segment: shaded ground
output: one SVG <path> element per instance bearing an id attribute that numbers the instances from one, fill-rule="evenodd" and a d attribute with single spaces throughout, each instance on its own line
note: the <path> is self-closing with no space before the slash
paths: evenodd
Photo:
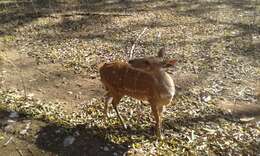
<path id="1" fill-rule="evenodd" d="M 16 125 L 16 127 L 11 126 L 7 124 L 7 116 L 10 114 L 7 112 L 1 111 L 0 115 L 1 119 L 0 124 L 1 128 L 0 133 L 1 140 L 0 141 L 1 145 L 0 150 L 1 148 L 1 154 L 4 155 L 9 155 L 18 156 L 22 154 L 23 155 L 50 155 L 50 153 L 47 153 L 42 150 L 39 149 L 35 143 L 30 140 L 23 139 L 22 137 L 20 138 L 15 136 L 14 133 L 19 133 L 20 130 L 25 126 L 26 122 L 30 121 L 31 122 L 30 120 L 20 120 L 19 123 L 13 124 L 11 125 Z M 37 125 L 42 125 L 39 123 L 37 123 Z"/>
<path id="2" fill-rule="evenodd" d="M 260 113 L 259 103 L 260 93 L 260 32 L 259 1 L 206 1 L 86 1 L 73 2 L 47 1 L 43 4 L 39 1 L 27 2 L 20 2 L 6 1 L 0 2 L 0 65 L 1 73 L 0 77 L 2 117 L 1 122 L 1 146 L 13 135 L 15 143 L 9 143 L 7 147 L 1 147 L 1 151 L 18 155 L 20 149 L 24 155 L 30 155 L 32 150 L 37 155 L 75 155 L 83 153 L 87 155 L 120 155 L 125 152 L 132 154 L 140 154 L 147 153 L 155 155 L 174 153 L 179 154 L 192 154 L 196 155 L 207 154 L 223 155 L 228 153 L 233 154 L 254 154 L 259 152 L 259 124 L 258 120 Z M 166 108 L 164 125 L 166 138 L 166 142 L 158 142 L 152 138 L 150 110 L 148 106 L 138 105 L 133 99 L 125 98 L 120 107 L 120 111 L 130 127 L 130 131 L 121 129 L 112 111 L 112 117 L 107 123 L 102 120 L 102 111 L 103 105 L 102 98 L 104 91 L 100 85 L 97 67 L 101 62 L 117 59 L 128 59 L 130 50 L 136 38 L 146 26 L 148 29 L 137 44 L 134 53 L 134 57 L 149 55 L 154 55 L 160 47 L 165 46 L 167 50 L 167 57 L 173 57 L 179 60 L 175 69 L 167 69 L 173 75 L 178 91 L 174 102 Z M 13 126 L 24 127 L 29 120 L 31 124 L 29 135 L 21 136 L 17 127 L 17 132 L 9 132 L 5 130 L 7 117 L 10 113 L 5 110 L 15 110 L 24 115 Z M 75 142 L 67 148 L 62 145 L 65 138 L 72 135 L 76 138 Z M 240 118 L 255 117 L 244 123 Z M 24 91 L 30 100 L 23 100 Z M 217 110 L 222 108 L 224 112 Z M 160 32 L 161 38 L 157 37 Z"/>
<path id="3" fill-rule="evenodd" d="M 118 145 L 107 141 L 103 138 L 97 138 L 93 133 L 94 129 L 85 129 L 83 125 L 76 127 L 72 129 L 64 127 L 59 126 L 54 124 L 49 124 L 38 120 L 34 120 L 26 117 L 20 114 L 20 117 L 12 118 L 8 117 L 11 112 L 0 111 L 1 118 L 0 123 L 1 128 L 0 132 L 1 140 L 1 145 L 0 149 L 2 154 L 15 156 L 18 155 L 83 155 L 113 155 L 125 153 L 123 152 L 127 150 L 127 144 L 123 145 Z M 64 140 L 70 135 L 75 136 L 76 140 L 71 146 L 64 146 Z M 25 128 L 28 123 L 31 127 L 24 133 L 21 132 L 27 128 Z M 109 147 L 111 149 L 103 149 Z"/>

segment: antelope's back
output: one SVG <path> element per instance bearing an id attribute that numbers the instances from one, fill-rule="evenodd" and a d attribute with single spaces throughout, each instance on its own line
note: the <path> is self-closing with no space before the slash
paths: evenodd
<path id="1" fill-rule="evenodd" d="M 112 63 L 107 63 L 103 65 L 100 69 L 100 74 L 102 83 L 103 83 L 108 90 L 116 91 L 116 92 L 134 97 L 139 99 L 143 99 L 151 94 L 154 89 L 153 89 L 155 82 L 154 76 L 151 75 L 151 74 L 144 71 L 143 70 L 130 67 L 127 63 L 117 62 L 110 62 Z"/>
<path id="2" fill-rule="evenodd" d="M 99 71 L 100 73 L 101 81 L 105 86 L 110 85 L 114 86 L 114 87 L 122 85 L 120 79 L 123 77 L 125 68 L 126 68 L 127 64 L 126 64 L 122 62 L 109 62 L 111 63 L 106 63 L 101 67 L 100 67 Z"/>

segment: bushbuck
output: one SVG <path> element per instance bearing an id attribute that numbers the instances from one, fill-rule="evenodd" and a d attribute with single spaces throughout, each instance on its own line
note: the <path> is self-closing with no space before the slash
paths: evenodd
<path id="1" fill-rule="evenodd" d="M 129 62 L 117 61 L 106 63 L 99 68 L 102 83 L 107 91 L 105 103 L 105 108 L 104 112 L 107 117 L 107 112 L 108 104 L 112 99 L 112 104 L 120 121 L 122 125 L 126 128 L 124 121 L 120 115 L 118 111 L 117 106 L 124 95 L 128 96 L 144 101 L 148 101 L 151 106 L 152 110 L 156 123 L 155 128 L 157 137 L 162 139 L 161 130 L 161 123 L 162 125 L 161 116 L 163 107 L 171 102 L 175 93 L 175 88 L 174 83 L 171 77 L 164 71 L 163 67 L 167 67 L 172 66 L 176 63 L 176 60 L 163 60 L 163 56 L 164 54 L 163 50 L 160 50 L 157 57 L 151 57 L 135 59 L 130 60 Z"/>

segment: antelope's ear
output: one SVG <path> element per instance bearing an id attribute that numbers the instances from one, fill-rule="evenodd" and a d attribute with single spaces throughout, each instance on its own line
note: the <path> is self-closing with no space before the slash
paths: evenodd
<path id="1" fill-rule="evenodd" d="M 168 68 L 166 67 L 172 67 L 176 64 L 177 60 L 173 59 L 172 60 L 168 60 L 164 62 L 164 67 Z"/>

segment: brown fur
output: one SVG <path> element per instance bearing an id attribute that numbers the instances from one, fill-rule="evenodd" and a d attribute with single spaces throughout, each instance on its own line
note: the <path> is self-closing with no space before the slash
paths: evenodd
<path id="1" fill-rule="evenodd" d="M 117 107 L 122 97 L 126 95 L 140 100 L 144 100 L 149 102 L 152 108 L 152 111 L 156 121 L 156 133 L 158 137 L 161 137 L 161 115 L 163 107 L 171 102 L 173 97 L 175 93 L 175 89 L 173 81 L 171 77 L 167 73 L 163 71 L 162 66 L 163 64 L 160 59 L 140 59 L 142 60 L 135 59 L 131 65 L 125 62 L 116 61 L 109 63 L 105 63 L 100 69 L 101 81 L 107 90 L 108 91 L 107 96 L 105 107 L 105 114 L 107 114 L 107 105 L 112 98 L 112 103 L 115 110 L 122 124 L 126 127 L 121 117 L 118 112 Z"/>

